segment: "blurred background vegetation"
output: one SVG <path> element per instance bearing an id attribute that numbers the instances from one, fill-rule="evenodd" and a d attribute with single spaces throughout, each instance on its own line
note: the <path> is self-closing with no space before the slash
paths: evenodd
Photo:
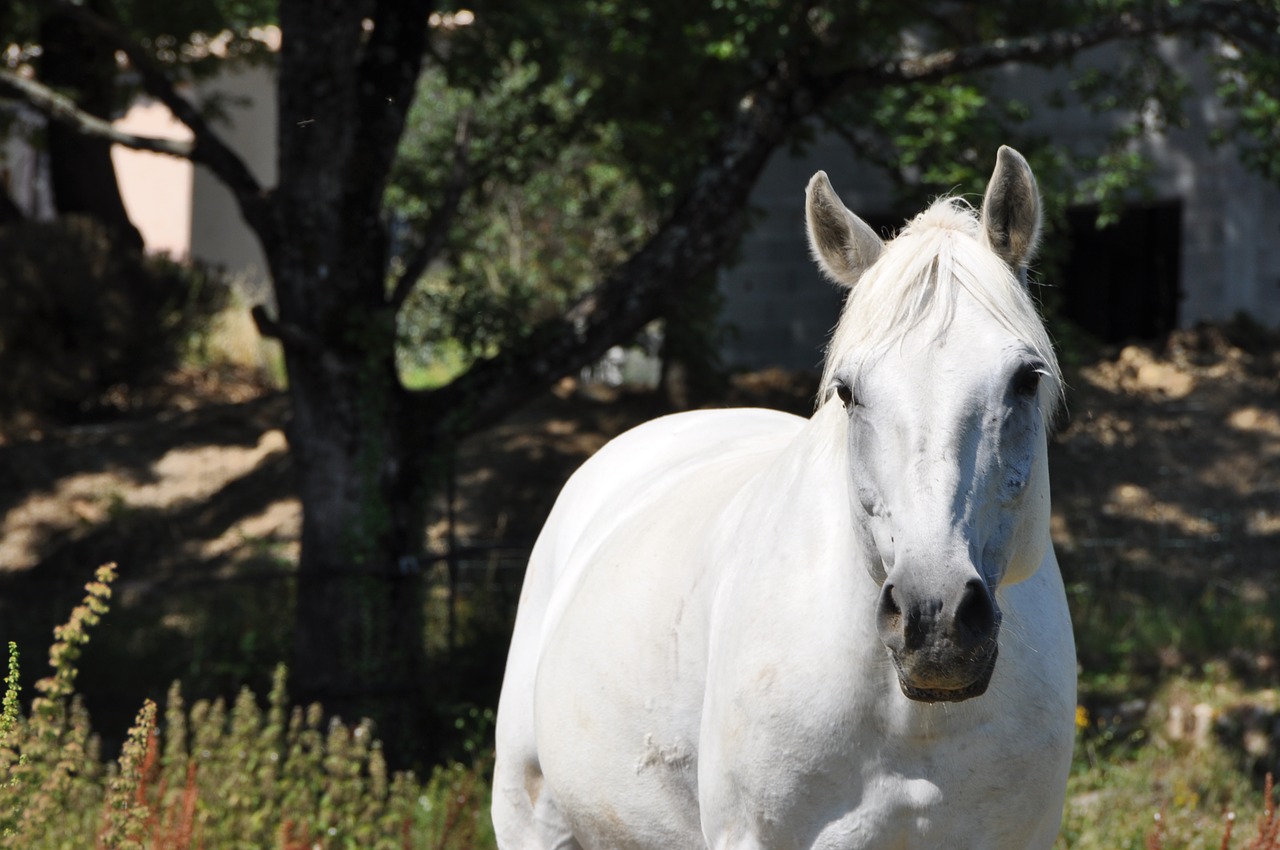
<path id="1" fill-rule="evenodd" d="M 1024 145 L 1042 185 L 1050 233 L 1037 275 L 1051 281 L 1064 265 L 1067 208 L 1087 203 L 1104 227 L 1143 192 L 1152 167 L 1138 141 L 1186 124 L 1187 79 L 1156 47 L 1166 33 L 1206 49 L 1228 120 L 1214 132 L 1262 179 L 1280 175 L 1277 3 L 1165 2 L 824 2 L 495 2 L 431 9 L 409 86 L 387 128 L 358 109 L 319 115 L 352 126 L 325 170 L 303 169 L 293 184 L 370 183 L 372 200 L 338 218 L 370 223 L 377 251 L 351 259 L 342 236 L 309 225 L 305 191 L 243 184 L 236 196 L 270 258 L 269 292 L 234 285 L 220 269 L 147 254 L 119 194 L 109 142 L 145 147 L 145 139 L 107 138 L 88 124 L 245 66 L 290 70 L 273 32 L 325 56 L 335 43 L 366 50 L 396 4 L 345 4 L 346 35 L 297 2 L 16 2 L 0 10 L 5 46 L 0 132 L 43 156 L 49 187 L 34 206 L 7 186 L 0 204 L 0 502 L 7 518 L 0 567 L 0 641 L 19 645 L 22 709 L 0 738 L 0 845 L 192 846 L 198 834 L 217 845 L 485 847 L 489 734 L 523 556 L 566 474 L 607 437 L 653 414 L 698 404 L 761 403 L 806 413 L 815 390 L 810 375 L 734 374 L 722 364 L 719 277 L 757 216 L 748 195 L 768 156 L 836 136 L 883 175 L 904 210 L 942 192 L 980 193 L 998 144 Z M 1223 810 L 1239 810 L 1236 847 L 1252 836 L 1265 772 L 1280 760 L 1275 575 L 1231 573 L 1237 562 L 1274 564 L 1275 531 L 1252 515 L 1275 507 L 1277 340 L 1247 319 L 1138 346 L 1107 348 L 1061 316 L 1051 287 L 1044 304 L 1072 376 L 1074 414 L 1054 447 L 1062 526 L 1056 528 L 1082 660 L 1080 740 L 1061 847 L 1221 846 Z M 377 650 L 382 595 L 337 595 L 337 612 L 298 603 L 309 552 L 329 549 L 401 589 L 421 651 L 353 673 L 326 694 L 295 636 L 308 621 Z M 1035 129 L 1030 106 L 1000 93 L 997 76 L 1010 65 L 1058 67 L 1090 43 L 1119 43 L 1122 72 L 1070 74 L 1069 96 L 1117 121 L 1085 151 L 1056 144 Z M 322 316 L 289 306 L 289 261 L 298 245 L 372 271 Z M 296 460 L 330 440 L 365 451 L 351 464 L 358 515 L 320 515 Z M 605 349 L 641 338 L 662 365 L 657 390 L 641 392 L 577 380 Z M 329 436 L 300 393 L 317 364 L 350 360 L 334 387 L 355 400 L 354 431 Z M 201 97 L 189 157 L 232 185 L 239 177 L 215 144 L 234 103 Z M 54 638 L 93 565 L 122 562 L 111 606 Z M 316 80 L 281 72 L 282 128 L 302 121 Z M 1198 467 L 1171 445 L 1222 429 L 1221 412 L 1249 439 L 1197 441 Z M 1256 457 L 1255 470 L 1198 490 L 1220 454 L 1223 464 Z M 323 302 L 340 286 L 312 270 L 296 300 Z M 257 327 L 283 342 L 263 360 L 247 309 L 263 308 Z M 307 542 L 304 516 L 335 529 L 333 544 Z M 389 362 L 400 382 L 381 395 L 348 391 L 383 379 Z M 367 531 L 400 521 L 412 528 L 391 545 Z M 92 635 L 78 661 L 57 649 L 89 628 Z M 363 171 L 381 148 L 393 152 L 384 174 Z M 57 685 L 37 686 L 51 644 Z M 295 698 L 280 664 L 308 677 Z M 378 506 L 412 502 L 403 519 Z M 374 77 L 376 55 L 350 73 Z"/>

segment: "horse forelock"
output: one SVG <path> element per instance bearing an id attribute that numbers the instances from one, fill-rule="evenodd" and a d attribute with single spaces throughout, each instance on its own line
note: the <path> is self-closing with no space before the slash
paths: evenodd
<path id="1" fill-rule="evenodd" d="M 994 320 L 1025 345 L 1046 365 L 1041 403 L 1046 422 L 1052 421 L 1062 402 L 1063 382 L 1052 342 L 1025 285 L 986 243 L 978 214 L 963 198 L 943 197 L 915 217 L 892 241 L 851 291 L 828 346 L 819 397 L 820 406 L 829 402 L 836 370 L 848 368 L 855 374 L 893 345 L 904 342 L 909 333 L 919 330 L 930 343 L 944 334 L 954 317 L 957 300 L 963 293 L 974 299 Z"/>

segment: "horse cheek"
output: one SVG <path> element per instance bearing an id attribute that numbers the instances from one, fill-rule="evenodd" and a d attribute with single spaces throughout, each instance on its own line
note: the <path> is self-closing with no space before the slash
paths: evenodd
<path id="1" fill-rule="evenodd" d="M 1034 575 L 1044 560 L 1050 542 L 1050 514 L 1047 458 L 1042 451 L 1037 457 L 1026 490 L 1022 495 L 1015 526 L 1009 544 L 1010 557 L 1004 575 L 999 582 L 1001 586 L 1011 585 L 1024 581 Z"/>

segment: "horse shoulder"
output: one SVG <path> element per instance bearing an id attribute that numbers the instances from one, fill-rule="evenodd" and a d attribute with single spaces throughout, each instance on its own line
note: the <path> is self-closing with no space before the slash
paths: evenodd
<path id="1" fill-rule="evenodd" d="M 720 506 L 800 429 L 804 420 L 770 410 L 719 410 L 677 414 L 642 425 L 611 441 L 572 477 L 557 500 L 532 556 L 510 656 L 520 670 L 508 669 L 498 717 L 500 728 L 511 705 L 522 718 L 510 721 L 527 753 L 578 836 L 593 836 L 599 846 L 623 846 L 622 835 L 647 834 L 658 844 L 679 842 L 680 830 L 697 829 L 695 775 L 706 618 L 695 584 L 712 567 L 697 555 L 704 529 L 715 522 Z M 520 742 L 507 742 L 508 750 L 519 751 Z M 655 810 L 672 813 L 654 821 Z M 506 770 L 515 785 L 517 771 Z"/>

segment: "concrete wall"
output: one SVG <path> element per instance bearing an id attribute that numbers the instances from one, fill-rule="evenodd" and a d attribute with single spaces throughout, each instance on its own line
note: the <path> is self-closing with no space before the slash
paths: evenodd
<path id="1" fill-rule="evenodd" d="M 165 253 L 177 260 L 190 257 L 193 165 L 187 160 L 113 145 L 111 153 L 122 198 L 130 219 L 142 234 L 147 252 Z M 117 129 L 136 135 L 189 141 L 192 134 L 162 103 L 144 98 L 133 104 L 124 116 L 113 123 Z"/>
<path id="2" fill-rule="evenodd" d="M 835 189 L 848 206 L 868 218 L 885 212 L 891 192 L 888 182 L 878 171 L 854 161 L 846 146 L 834 137 L 825 137 L 811 147 L 808 157 L 796 158 L 783 151 L 772 158 L 752 196 L 752 208 L 758 212 L 755 225 L 742 244 L 739 262 L 721 274 L 720 285 L 724 299 L 723 322 L 731 329 L 723 354 L 728 365 L 750 368 L 777 366 L 800 369 L 821 367 L 824 344 L 837 319 L 844 291 L 821 276 L 809 255 L 805 234 L 804 190 L 813 174 L 819 169 L 827 171 Z"/>
<path id="3" fill-rule="evenodd" d="M 194 174 L 191 222 L 191 257 L 224 267 L 243 288 L 252 304 L 268 296 L 267 263 L 259 243 L 244 221 L 232 194 L 205 167 L 197 167 Z M 260 183 L 269 187 L 276 183 L 276 146 L 277 108 L 274 70 L 257 67 L 240 70 L 201 87 L 198 93 L 200 98 L 217 97 L 226 117 L 214 123 L 215 128 L 225 142 L 237 152 Z"/>
<path id="4" fill-rule="evenodd" d="M 38 147 L 30 143 L 31 136 L 40 132 L 45 118 L 29 108 L 19 105 L 14 111 L 8 135 L 0 141 L 0 178 L 11 198 L 25 216 L 41 220 L 52 218 L 54 213 L 51 185 L 48 176 L 47 155 Z"/>

